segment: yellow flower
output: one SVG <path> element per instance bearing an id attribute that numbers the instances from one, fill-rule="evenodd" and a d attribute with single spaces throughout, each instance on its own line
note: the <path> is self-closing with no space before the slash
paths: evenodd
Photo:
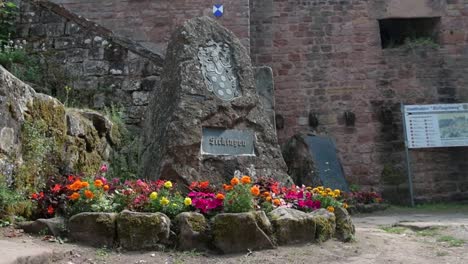
<path id="1" fill-rule="evenodd" d="M 331 192 L 333 191 L 329 188 L 326 188 L 325 191 L 327 192 Z"/>
<path id="2" fill-rule="evenodd" d="M 151 200 L 156 200 L 158 196 L 158 193 L 156 192 L 152 192 L 149 197 Z"/>
<path id="3" fill-rule="evenodd" d="M 184 203 L 186 206 L 190 206 L 192 203 L 192 202 L 191 198 L 187 197 L 184 199 Z"/>
<path id="4" fill-rule="evenodd" d="M 165 198 L 167 197 L 162 197 L 161 202 L 160 200 L 161 205 L 165 206 L 169 204 L 170 203 L 169 199 Z"/>
<path id="5" fill-rule="evenodd" d="M 347 203 L 343 203 L 343 208 L 347 209 L 349 207 Z"/>
<path id="6" fill-rule="evenodd" d="M 334 192 L 334 194 L 337 196 L 335 197 L 339 197 L 341 194 L 341 193 L 339 189 L 335 189 Z"/>
<path id="7" fill-rule="evenodd" d="M 335 209 L 334 208 L 333 206 L 328 206 L 327 209 L 328 211 L 333 213 Z"/>
<path id="8" fill-rule="evenodd" d="M 173 187 L 172 182 L 171 181 L 167 181 L 164 183 L 164 187 L 169 189 Z"/>
<path id="9" fill-rule="evenodd" d="M 317 188 L 313 188 L 312 191 L 314 193 L 318 193 L 319 191 L 319 189 Z"/>
<path id="10" fill-rule="evenodd" d="M 320 186 L 316 188 L 320 191 L 323 191 L 324 187 L 323 189 L 323 186 Z"/>

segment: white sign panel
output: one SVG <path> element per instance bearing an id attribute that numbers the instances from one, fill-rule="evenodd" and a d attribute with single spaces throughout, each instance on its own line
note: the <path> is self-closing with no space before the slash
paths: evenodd
<path id="1" fill-rule="evenodd" d="M 468 104 L 439 104 L 437 105 L 408 105 L 404 106 L 404 113 L 407 137 L 408 144 L 408 148 L 426 148 L 445 147 L 468 146 Z"/>

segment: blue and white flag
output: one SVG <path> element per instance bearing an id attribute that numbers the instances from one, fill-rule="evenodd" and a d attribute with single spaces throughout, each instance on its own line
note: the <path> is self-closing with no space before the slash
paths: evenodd
<path id="1" fill-rule="evenodd" d="M 221 17 L 223 14 L 224 13 L 223 6 L 222 4 L 217 4 L 213 6 L 213 15 L 216 17 Z"/>

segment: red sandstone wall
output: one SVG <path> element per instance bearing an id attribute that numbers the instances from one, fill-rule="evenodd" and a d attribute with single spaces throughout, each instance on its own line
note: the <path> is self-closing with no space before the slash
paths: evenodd
<path id="1" fill-rule="evenodd" d="M 170 1 L 164 0 L 108 0 L 104 1 L 88 0 L 52 0 L 53 2 L 61 4 L 68 9 L 86 18 L 125 36 L 133 39 L 164 54 L 165 47 L 172 31 L 179 25 L 188 19 L 199 16 L 205 15 L 213 17 L 212 12 L 213 5 L 221 2 L 214 0 L 174 0 Z M 222 24 L 234 32 L 242 41 L 244 45 L 249 46 L 249 0 L 226 0 L 222 1 L 226 13 L 223 17 L 218 19 Z"/>
<path id="2" fill-rule="evenodd" d="M 274 71 L 276 94 L 276 111 L 286 119 L 285 129 L 277 131 L 281 141 L 300 131 L 308 131 L 307 117 L 309 112 L 317 113 L 320 121 L 319 132 L 335 138 L 347 179 L 352 183 L 377 188 L 384 191 L 388 197 L 393 198 L 407 193 L 403 137 L 399 103 L 416 104 L 463 101 L 468 99 L 466 74 L 468 57 L 463 50 L 467 48 L 467 35 L 465 29 L 468 25 L 468 9 L 461 0 L 452 0 L 445 4 L 427 6 L 426 0 L 412 0 L 409 7 L 394 5 L 389 1 L 279 0 L 251 1 L 251 52 L 254 63 L 270 65 Z M 467 149 L 457 148 L 412 152 L 415 189 L 418 200 L 423 200 L 430 197 L 439 198 L 468 198 Z M 441 47 L 437 49 L 424 48 L 411 50 L 401 49 L 381 50 L 377 18 L 398 17 L 431 16 L 442 16 L 441 27 Z M 357 119 L 355 127 L 345 127 L 343 116 L 344 111 L 355 112 Z M 383 112 L 390 116 L 390 122 L 384 122 Z"/>

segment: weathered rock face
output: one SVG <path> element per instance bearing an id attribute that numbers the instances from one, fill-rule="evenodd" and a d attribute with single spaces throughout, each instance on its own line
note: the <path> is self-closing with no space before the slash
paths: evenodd
<path id="1" fill-rule="evenodd" d="M 113 213 L 81 213 L 70 217 L 68 224 L 69 235 L 71 239 L 88 245 L 111 248 L 113 247 L 116 237 L 116 222 L 117 214 Z"/>
<path id="2" fill-rule="evenodd" d="M 310 153 L 309 148 L 304 138 L 304 135 L 299 134 L 292 137 L 286 142 L 282 148 L 282 152 L 283 156 L 288 168 L 288 172 L 294 182 L 298 185 L 317 186 L 322 185 L 322 183 L 314 165 L 314 162 Z"/>
<path id="3" fill-rule="evenodd" d="M 119 242 L 121 247 L 128 250 L 135 250 L 154 249 L 158 247 L 158 244 L 162 243 L 170 237 L 170 227 L 171 221 L 167 216 L 161 213 L 146 213 L 132 212 L 124 209 L 119 215 L 117 219 L 117 230 Z"/>
<path id="4" fill-rule="evenodd" d="M 350 241 L 354 238 L 355 232 L 355 227 L 349 214 L 347 210 L 343 208 L 339 207 L 336 207 L 334 212 L 336 219 L 336 228 L 335 237 L 340 240 L 345 242 L 349 242 Z"/>
<path id="5" fill-rule="evenodd" d="M 323 209 L 316 210 L 308 214 L 312 215 L 316 225 L 316 240 L 320 242 L 323 242 L 327 240 L 332 238 L 334 236 L 336 227 L 336 219 L 334 214 L 322 208 Z"/>
<path id="6" fill-rule="evenodd" d="M 52 235 L 58 237 L 63 236 L 66 232 L 65 219 L 61 217 L 55 217 L 57 218 L 43 219 L 39 219 L 32 221 L 20 222 L 17 226 L 18 228 L 23 229 L 26 233 L 35 234 L 48 235 Z"/>
<path id="7" fill-rule="evenodd" d="M 31 182 L 39 183 L 43 181 L 40 177 L 69 172 L 95 173 L 101 163 L 107 160 L 112 146 L 118 144 L 118 135 L 112 132 L 114 127 L 108 119 L 99 113 L 74 109 L 67 109 L 57 100 L 49 96 L 35 92 L 32 88 L 20 81 L 2 67 L 0 67 L 0 174 L 6 179 L 0 178 L 9 186 L 13 185 L 19 190 Z M 26 193 L 32 190 L 22 190 Z"/>
<path id="8" fill-rule="evenodd" d="M 270 249 L 275 247 L 275 242 L 268 236 L 269 228 L 271 231 L 271 225 L 265 215 L 258 215 L 254 212 L 247 213 L 235 213 L 237 214 L 225 213 L 216 215 L 213 219 L 212 227 L 213 237 L 213 245 L 223 253 L 234 253 L 245 252 L 248 250 Z"/>
<path id="9" fill-rule="evenodd" d="M 209 237 L 208 230 L 209 232 L 209 227 L 208 223 L 203 215 L 199 213 L 191 212 L 185 212 L 176 216 L 175 220 L 175 224 L 178 232 L 177 237 L 178 242 L 177 245 L 180 250 L 205 250 L 209 248 Z"/>
<path id="10" fill-rule="evenodd" d="M 205 179 L 217 184 L 230 178 L 235 170 L 243 171 L 253 165 L 256 169 L 257 175 L 269 176 L 284 182 L 289 180 L 277 141 L 275 131 L 263 109 L 255 89 L 255 83 L 250 58 L 247 51 L 233 34 L 208 17 L 203 17 L 190 20 L 175 32 L 168 46 L 162 81 L 162 87 L 154 92 L 145 129 L 142 159 L 143 175 L 148 178 L 163 178 L 187 184 L 194 180 Z M 234 130 L 242 134 L 239 139 L 219 136 L 208 137 L 206 133 L 203 140 L 212 150 L 217 148 L 219 152 L 202 151 L 202 143 L 203 131 L 210 128 L 215 128 L 219 131 Z M 251 152 L 243 152 L 244 146 L 255 141 Z M 226 155 L 230 151 L 238 151 L 238 154 Z"/>
<path id="11" fill-rule="evenodd" d="M 277 240 L 280 245 L 289 244 L 311 242 L 315 241 L 316 235 L 316 224 L 313 215 L 308 214 L 291 208 L 278 208 L 269 213 L 275 232 L 275 236 Z"/>

